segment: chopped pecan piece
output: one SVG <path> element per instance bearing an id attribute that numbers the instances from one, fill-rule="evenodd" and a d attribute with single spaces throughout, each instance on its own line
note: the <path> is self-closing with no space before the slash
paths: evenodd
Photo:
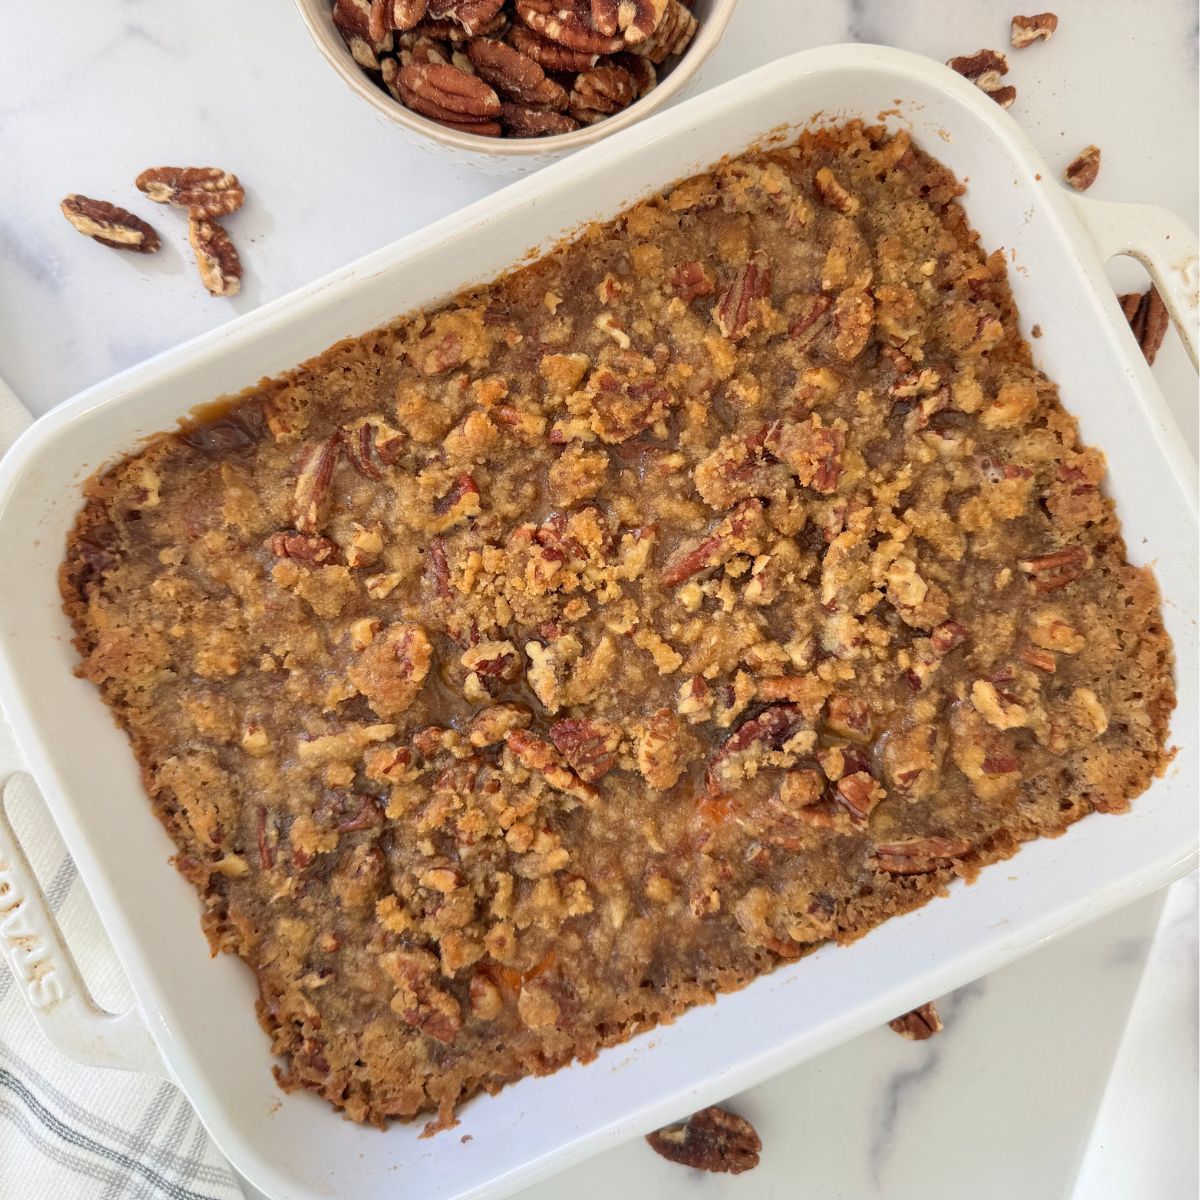
<path id="1" fill-rule="evenodd" d="M 405 1022 L 437 1041 L 448 1044 L 453 1041 L 462 1025 L 461 1009 L 453 996 L 434 983 L 439 967 L 436 959 L 429 951 L 401 949 L 384 952 L 379 961 L 385 972 L 399 986 L 389 1005 Z"/>
<path id="2" fill-rule="evenodd" d="M 517 760 L 524 766 L 543 775 L 550 786 L 585 803 L 593 803 L 599 794 L 594 786 L 585 782 L 565 766 L 550 743 L 524 730 L 519 729 L 508 732 L 505 741 L 507 746 Z"/>
<path id="3" fill-rule="evenodd" d="M 321 528 L 327 516 L 329 493 L 342 442 L 341 433 L 335 433 L 321 443 L 307 448 L 301 456 L 294 493 L 293 512 L 296 528 L 301 534 L 314 534 Z"/>
<path id="4" fill-rule="evenodd" d="M 164 167 L 145 170 L 136 178 L 135 185 L 153 201 L 184 208 L 195 214 L 213 219 L 228 215 L 238 210 L 244 202 L 245 191 L 235 175 L 215 167 Z"/>
<path id="5" fill-rule="evenodd" d="M 1077 191 L 1085 191 L 1093 185 L 1098 175 L 1101 163 L 1101 149 L 1092 143 L 1084 148 L 1065 168 L 1064 176 L 1067 183 Z"/>
<path id="6" fill-rule="evenodd" d="M 852 216 L 857 213 L 860 207 L 860 201 L 850 194 L 827 166 L 817 170 L 814 180 L 814 186 L 818 196 L 825 205 L 844 215 Z"/>
<path id="7" fill-rule="evenodd" d="M 60 207 L 65 217 L 78 231 L 104 245 L 144 253 L 155 253 L 161 245 L 158 234 L 147 222 L 115 204 L 72 193 L 62 201 Z"/>
<path id="8" fill-rule="evenodd" d="M 466 730 L 468 741 L 474 746 L 481 748 L 502 743 L 510 731 L 527 728 L 532 722 L 532 715 L 528 708 L 515 704 L 500 704 L 487 707 L 479 712 L 471 721 Z"/>
<path id="9" fill-rule="evenodd" d="M 669 709 L 663 708 L 652 714 L 636 731 L 636 759 L 639 770 L 651 788 L 665 791 L 676 785 L 686 765 L 686 755 L 682 737 L 682 726 L 677 715 Z"/>
<path id="10" fill-rule="evenodd" d="M 865 821 L 875 807 L 885 798 L 887 793 L 867 771 L 857 771 L 842 777 L 837 783 L 836 793 L 839 800 L 853 818 L 859 821 Z"/>
<path id="11" fill-rule="evenodd" d="M 929 1002 L 889 1022 L 890 1028 L 908 1040 L 926 1040 L 942 1030 L 943 1025 L 934 1003 Z"/>
<path id="12" fill-rule="evenodd" d="M 746 721 L 722 743 L 710 761 L 706 771 L 706 780 L 710 790 L 719 791 L 726 785 L 756 771 L 760 762 L 771 752 L 783 750 L 794 736 L 809 729 L 808 723 L 798 705 L 787 703 L 771 705 L 757 716 Z"/>
<path id="13" fill-rule="evenodd" d="M 714 283 L 703 264 L 694 260 L 681 263 L 677 266 L 671 276 L 671 285 L 678 296 L 687 303 L 697 298 L 711 295 L 715 289 Z"/>
<path id="14" fill-rule="evenodd" d="M 696 575 L 725 563 L 742 549 L 741 539 L 752 534 L 761 523 L 763 506 L 759 500 L 747 500 L 738 505 L 735 510 L 718 524 L 712 535 L 678 549 L 663 567 L 659 577 L 664 586 L 675 587 Z"/>
<path id="15" fill-rule="evenodd" d="M 946 620 L 933 629 L 930 636 L 931 645 L 935 653 L 939 655 L 944 655 L 966 642 L 970 636 L 966 628 L 956 621 L 952 620 Z"/>
<path id="16" fill-rule="evenodd" d="M 1011 20 L 1011 43 L 1014 48 L 1026 48 L 1039 39 L 1050 40 L 1058 26 L 1058 16 L 1051 11 L 1028 16 L 1014 15 Z"/>
<path id="17" fill-rule="evenodd" d="M 737 272 L 713 309 L 713 317 L 723 337 L 735 341 L 742 340 L 762 323 L 764 308 L 769 308 L 772 273 L 766 254 L 762 251 L 755 251 Z"/>
<path id="18" fill-rule="evenodd" d="M 1034 591 L 1040 593 L 1055 591 L 1065 587 L 1081 577 L 1088 563 L 1088 553 L 1081 547 L 1069 547 L 1037 557 L 1019 560 L 1019 566 L 1029 577 Z"/>
<path id="19" fill-rule="evenodd" d="M 1016 88 L 1003 83 L 1002 76 L 1007 74 L 1009 64 L 1006 55 L 994 50 L 980 50 L 973 55 L 961 56 L 948 60 L 947 65 L 974 83 L 1002 107 L 1010 107 L 1016 98 Z"/>
<path id="20" fill-rule="evenodd" d="M 319 565 L 333 560 L 337 553 L 337 545 L 328 538 L 284 531 L 273 534 L 269 541 L 270 550 L 277 557 L 286 558 Z"/>
<path id="21" fill-rule="evenodd" d="M 654 1151 L 670 1161 L 701 1170 L 737 1174 L 751 1169 L 758 1165 L 762 1142 L 752 1125 L 743 1118 L 718 1107 L 709 1107 L 693 1115 L 681 1124 L 667 1126 L 648 1135 L 646 1139 Z"/>
<path id="22" fill-rule="evenodd" d="M 953 861 L 962 858 L 971 851 L 971 843 L 966 839 L 954 837 L 924 837 L 876 845 L 873 856 L 874 864 L 878 869 L 891 874 L 923 874 L 943 868 Z"/>
<path id="23" fill-rule="evenodd" d="M 390 626 L 358 655 L 357 660 L 347 673 L 350 681 L 367 699 L 372 709 L 380 716 L 385 718 L 403 713 L 413 704 L 429 671 L 433 656 L 433 649 L 424 631 L 418 624 L 397 623 Z"/>
<path id="24" fill-rule="evenodd" d="M 783 420 L 775 422 L 766 433 L 764 447 L 787 465 L 801 485 L 822 494 L 829 494 L 836 491 L 842 467 L 842 454 L 845 447 L 845 431 L 835 426 L 825 426 L 816 412 L 805 422 Z"/>
<path id="25" fill-rule="evenodd" d="M 548 728 L 550 739 L 569 765 L 585 782 L 595 783 L 613 768 L 623 735 L 618 726 L 604 720 L 579 718 L 557 721 Z"/>

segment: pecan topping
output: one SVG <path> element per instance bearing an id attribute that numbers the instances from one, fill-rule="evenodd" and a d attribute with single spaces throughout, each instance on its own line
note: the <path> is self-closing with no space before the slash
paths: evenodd
<path id="1" fill-rule="evenodd" d="M 1011 20 L 1011 43 L 1014 48 L 1026 48 L 1038 39 L 1050 40 L 1058 26 L 1058 16 L 1051 11 L 1029 16 L 1014 15 Z"/>
<path id="2" fill-rule="evenodd" d="M 841 428 L 824 426 L 819 415 L 814 413 L 807 422 L 780 421 L 773 424 L 767 432 L 764 444 L 767 449 L 789 467 L 801 485 L 822 494 L 829 494 L 836 491 L 841 472 L 842 456 L 845 446 L 845 433 Z"/>
<path id="3" fill-rule="evenodd" d="M 155 230 L 139 217 L 116 205 L 77 194 L 71 194 L 62 201 L 60 207 L 65 217 L 78 231 L 104 245 L 144 253 L 152 253 L 160 249 L 160 239 Z"/>
<path id="4" fill-rule="evenodd" d="M 859 821 L 866 821 L 871 812 L 886 796 L 886 792 L 868 772 L 863 769 L 844 776 L 837 783 L 836 792 L 839 800 L 853 818 Z"/>
<path id="5" fill-rule="evenodd" d="M 549 729 L 550 739 L 572 769 L 586 782 L 595 783 L 613 767 L 622 738 L 620 728 L 604 720 L 568 719 L 553 723 Z"/>
<path id="6" fill-rule="evenodd" d="M 1082 547 L 1069 547 L 1037 557 L 1020 560 L 1019 567 L 1029 576 L 1034 592 L 1043 593 L 1061 589 L 1080 578 L 1087 566 L 1088 554 Z"/>
<path id="7" fill-rule="evenodd" d="M 329 492 L 334 471 L 342 445 L 341 433 L 335 433 L 322 443 L 305 451 L 300 463 L 294 494 L 293 508 L 296 528 L 303 534 L 315 534 L 323 524 L 327 513 Z"/>
<path id="8" fill-rule="evenodd" d="M 969 639 L 969 633 L 958 621 L 948 620 L 935 627 L 931 633 L 930 637 L 933 650 L 939 655 L 944 655 L 961 645 Z"/>
<path id="9" fill-rule="evenodd" d="M 700 262 L 692 260 L 680 264 L 674 271 L 671 277 L 671 284 L 677 295 L 685 302 L 689 302 L 696 298 L 711 295 L 715 289 L 714 281 Z"/>
<path id="10" fill-rule="evenodd" d="M 825 205 L 845 215 L 853 215 L 859 211 L 860 201 L 851 195 L 837 179 L 829 168 L 823 167 L 816 172 L 814 185 L 819 197 Z"/>
<path id="11" fill-rule="evenodd" d="M 893 874 L 923 874 L 945 867 L 953 860 L 960 859 L 971 851 L 971 843 L 965 839 L 945 837 L 926 837 L 876 845 L 873 857 L 878 869 Z"/>
<path id="12" fill-rule="evenodd" d="M 269 540 L 269 547 L 276 557 L 292 559 L 318 565 L 331 561 L 336 557 L 337 546 L 328 538 L 284 531 L 274 534 Z"/>
<path id="13" fill-rule="evenodd" d="M 1169 315 L 1156 287 L 1152 286 L 1147 292 L 1126 294 L 1119 297 L 1121 307 L 1148 364 L 1153 364 L 1164 339 L 1169 323 Z"/>
<path id="14" fill-rule="evenodd" d="M 681 1124 L 667 1126 L 648 1135 L 646 1139 L 654 1151 L 670 1161 L 701 1170 L 736 1174 L 749 1170 L 758 1165 L 762 1145 L 761 1140 L 751 1124 L 740 1116 L 714 1106 L 697 1112 Z"/>
<path id="15" fill-rule="evenodd" d="M 233 213 L 242 206 L 246 194 L 236 176 L 215 167 L 169 167 L 163 166 L 144 170 L 135 181 L 136 187 L 154 201 L 188 209 L 192 214 L 214 219 Z"/>
<path id="16" fill-rule="evenodd" d="M 1078 191 L 1085 191 L 1093 185 L 1098 175 L 1101 163 L 1101 149 L 1093 144 L 1086 147 L 1066 167 L 1064 174 L 1067 183 Z"/>
<path id="17" fill-rule="evenodd" d="M 522 729 L 509 731 L 505 739 L 507 747 L 523 766 L 542 775 L 551 787 L 588 804 L 594 802 L 598 795 L 596 788 L 582 779 L 566 767 L 550 743 Z"/>
<path id="18" fill-rule="evenodd" d="M 755 251 L 735 275 L 713 310 L 713 317 L 722 335 L 731 340 L 741 340 L 761 323 L 763 306 L 769 306 L 772 278 L 771 268 L 765 252 Z"/>
<path id="19" fill-rule="evenodd" d="M 193 213 L 189 218 L 189 238 L 202 281 L 211 295 L 230 297 L 239 294 L 242 272 L 242 266 L 236 249 L 229 235 L 217 221 L 202 217 L 198 217 Z"/>
<path id="20" fill-rule="evenodd" d="M 926 1040 L 942 1030 L 943 1025 L 934 1003 L 928 1002 L 915 1009 L 888 1022 L 889 1026 L 904 1038 L 915 1041 Z"/>
<path id="21" fill-rule="evenodd" d="M 797 704 L 782 703 L 770 706 L 757 716 L 746 721 L 723 742 L 710 761 L 706 773 L 706 780 L 710 790 L 720 790 L 726 779 L 736 777 L 741 759 L 747 755 L 759 757 L 769 752 L 782 750 L 796 734 L 808 729 L 808 723 Z"/>

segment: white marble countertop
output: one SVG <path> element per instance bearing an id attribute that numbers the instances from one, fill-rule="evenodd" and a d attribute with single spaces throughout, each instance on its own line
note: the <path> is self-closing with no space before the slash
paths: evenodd
<path id="1" fill-rule="evenodd" d="M 0 373 L 35 412 L 43 412 L 94 382 L 235 317 L 497 188 L 499 182 L 430 156 L 357 102 L 315 53 L 289 0 L 214 0 L 194 5 L 97 0 L 67 8 L 9 4 L 0 9 Z M 1175 887 L 1152 951 L 1162 897 L 1151 899 L 946 998 L 944 1034 L 916 1045 L 879 1030 L 738 1098 L 768 1144 L 760 1169 L 737 1179 L 697 1176 L 659 1161 L 638 1141 L 529 1192 L 529 1200 L 563 1196 L 704 1197 L 999 1197 L 1181 1200 L 1195 1195 L 1195 878 Z M 1191 0 L 1057 0 L 1060 29 L 1053 42 L 1010 54 L 1019 97 L 1012 111 L 1056 170 L 1090 141 L 1104 149 L 1098 198 L 1158 203 L 1197 223 L 1196 13 Z M 704 77 L 710 86 L 794 50 L 849 40 L 884 42 L 940 58 L 1006 44 L 1010 6 L 979 0 L 744 0 Z M 249 188 L 247 207 L 228 222 L 248 268 L 243 294 L 232 302 L 210 299 L 195 279 L 182 220 L 142 202 L 131 182 L 140 169 L 161 163 L 215 163 L 237 172 Z M 151 258 L 117 254 L 82 240 L 58 214 L 58 200 L 72 191 L 112 199 L 148 216 L 164 236 L 164 252 Z M 1195 378 L 1172 334 L 1154 371 L 1195 445 Z M 1126 262 L 1112 269 L 1123 289 L 1139 283 L 1139 269 Z"/>

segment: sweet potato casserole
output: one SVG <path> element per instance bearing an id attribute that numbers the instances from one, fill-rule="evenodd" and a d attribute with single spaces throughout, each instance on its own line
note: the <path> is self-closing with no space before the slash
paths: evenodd
<path id="1" fill-rule="evenodd" d="M 1165 764 L 1172 661 L 1151 573 L 1128 564 L 1098 450 L 1086 446 L 1020 337 L 1001 253 L 984 254 L 957 200 L 962 186 L 904 135 L 854 124 L 806 133 L 796 145 L 729 161 L 582 233 L 530 267 L 348 342 L 141 450 L 90 481 L 60 577 L 82 664 L 132 741 L 154 808 L 179 848 L 175 863 L 201 894 L 208 939 L 253 967 L 282 1087 L 314 1089 L 357 1121 L 452 1112 L 470 1094 L 582 1059 L 830 940 L 849 941 L 1038 836 L 1058 834 L 1087 813 L 1122 811 Z"/>

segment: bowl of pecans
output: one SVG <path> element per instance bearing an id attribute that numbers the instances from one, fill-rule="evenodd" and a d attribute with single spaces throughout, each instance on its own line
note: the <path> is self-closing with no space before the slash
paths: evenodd
<path id="1" fill-rule="evenodd" d="M 351 90 L 389 120 L 422 137 L 426 144 L 496 172 L 513 173 L 538 166 L 642 119 L 682 92 L 720 40 L 738 0 L 295 0 L 317 47 Z"/>

